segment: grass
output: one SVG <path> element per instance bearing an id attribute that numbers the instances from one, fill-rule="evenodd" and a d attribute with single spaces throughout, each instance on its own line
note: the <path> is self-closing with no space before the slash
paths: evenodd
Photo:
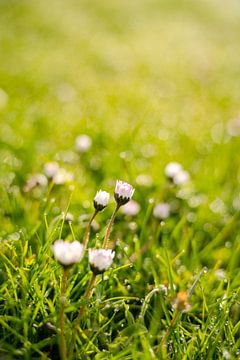
<path id="1" fill-rule="evenodd" d="M 238 1 L 232 0 L 228 2 L 187 0 L 183 2 L 147 0 L 135 1 L 60 1 L 1 0 L 0 5 L 0 47 L 1 51 L 0 84 L 0 196 L 0 359 L 59 359 L 58 339 L 61 281 L 61 267 L 52 257 L 51 244 L 58 238 L 82 240 L 87 221 L 93 212 L 92 199 L 99 188 L 113 193 L 116 178 L 128 181 L 136 187 L 134 198 L 141 206 L 140 214 L 130 219 L 119 211 L 110 239 L 111 246 L 115 246 L 116 255 L 113 267 L 99 278 L 92 297 L 85 305 L 87 309 L 78 330 L 73 358 L 80 359 L 237 359 L 240 353 L 239 255 L 240 251 L 239 138 L 228 135 L 227 123 L 239 114 L 240 40 L 240 14 Z M 86 258 L 69 272 L 66 309 L 66 341 L 69 349 L 72 325 L 83 302 L 81 298 L 91 277 L 91 272 Z M 42 173 L 45 162 L 56 160 L 75 176 L 70 184 L 45 188 L 37 187 L 26 194 L 23 189 L 30 174 Z M 164 176 L 164 167 L 170 161 L 178 161 L 189 171 L 191 179 L 189 186 L 183 189 L 169 187 Z M 114 201 L 98 216 L 90 238 L 90 247 L 101 243 L 114 206 Z M 170 202 L 173 209 L 170 217 L 161 223 L 152 216 L 153 205 L 159 201 Z M 74 146 L 75 138 L 84 132 L 92 138 L 93 145 L 87 153 L 79 155 Z M 172 304 L 180 291 L 189 292 L 191 308 L 188 312 L 174 310 Z M 68 210 L 74 215 L 72 223 L 61 218 Z"/>

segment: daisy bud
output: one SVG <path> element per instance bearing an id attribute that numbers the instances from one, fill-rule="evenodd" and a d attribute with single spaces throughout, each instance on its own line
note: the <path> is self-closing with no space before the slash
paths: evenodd
<path id="1" fill-rule="evenodd" d="M 44 172 L 47 177 L 51 179 L 52 178 L 55 176 L 59 169 L 59 166 L 57 162 L 49 162 L 44 165 Z"/>
<path id="2" fill-rule="evenodd" d="M 176 175 L 176 174 L 182 170 L 182 165 L 176 162 L 171 162 L 169 163 L 168 163 L 164 170 L 166 177 L 170 179 L 170 180 L 174 180 L 173 179 Z"/>
<path id="3" fill-rule="evenodd" d="M 62 185 L 73 181 L 73 174 L 69 172 L 65 169 L 63 168 L 59 168 L 55 175 L 54 174 L 53 180 L 56 185 Z"/>
<path id="4" fill-rule="evenodd" d="M 100 191 L 97 192 L 94 199 L 94 206 L 96 210 L 100 211 L 104 209 L 108 204 L 110 196 L 110 194 L 108 192 L 100 190 Z"/>
<path id="5" fill-rule="evenodd" d="M 170 214 L 170 205 L 167 203 L 157 203 L 154 208 L 153 211 L 153 216 L 158 219 L 163 220 L 168 218 Z"/>
<path id="6" fill-rule="evenodd" d="M 189 180 L 189 173 L 187 171 L 183 170 L 179 171 L 174 177 L 173 180 L 174 184 L 180 186 L 186 184 Z"/>
<path id="7" fill-rule="evenodd" d="M 134 216 L 138 214 L 140 210 L 140 206 L 136 201 L 132 200 L 130 200 L 127 204 L 122 207 L 122 212 L 127 216 Z"/>
<path id="8" fill-rule="evenodd" d="M 114 257 L 115 256 L 115 252 L 109 249 L 89 249 L 89 253 L 88 256 L 91 269 L 95 275 L 100 274 L 107 270 L 111 265 Z"/>
<path id="9" fill-rule="evenodd" d="M 62 216 L 62 220 L 64 220 L 68 222 L 72 222 L 74 219 L 73 213 L 72 215 L 70 212 L 67 212 L 66 215 L 63 211 Z"/>
<path id="10" fill-rule="evenodd" d="M 32 190 L 33 189 L 38 186 L 41 187 L 46 187 L 48 183 L 48 181 L 45 175 L 41 174 L 34 174 L 28 178 L 27 182 L 24 187 L 24 192 L 28 192 Z"/>
<path id="11" fill-rule="evenodd" d="M 126 182 L 125 182 L 118 180 L 117 179 L 114 195 L 115 199 L 118 205 L 121 205 L 119 206 L 126 204 L 132 197 L 135 190 L 131 185 Z"/>
<path id="12" fill-rule="evenodd" d="M 79 242 L 77 241 L 69 242 L 59 239 L 61 240 L 56 240 L 52 246 L 52 250 L 55 257 L 58 262 L 62 265 L 67 267 L 68 266 L 72 265 L 72 264 L 80 262 L 84 254 L 84 249 L 83 245 Z"/>
<path id="13" fill-rule="evenodd" d="M 77 150 L 81 153 L 84 153 L 88 151 L 91 147 L 92 143 L 92 139 L 87 135 L 83 134 L 84 135 L 79 135 L 76 139 L 75 145 Z"/>

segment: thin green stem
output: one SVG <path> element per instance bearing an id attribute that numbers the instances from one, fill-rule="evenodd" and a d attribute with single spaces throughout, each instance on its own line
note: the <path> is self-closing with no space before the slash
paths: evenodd
<path id="1" fill-rule="evenodd" d="M 78 315 L 74 322 L 73 333 L 72 331 L 71 347 L 69 359 L 72 359 L 73 354 L 75 345 L 76 338 L 76 334 L 77 328 L 84 314 L 85 310 L 85 305 L 87 304 L 82 304 L 79 310 Z M 83 296 L 82 299 L 85 301 L 89 300 L 91 298 L 93 289 L 96 283 L 98 275 L 92 274 L 92 276 L 90 280 Z"/>
<path id="2" fill-rule="evenodd" d="M 178 320 L 182 313 L 182 311 L 178 310 L 176 310 L 176 312 L 171 321 L 167 330 L 165 334 L 161 340 L 158 347 L 156 351 L 156 355 L 161 349 L 161 348 L 164 344 L 168 338 L 171 332 L 175 326 Z"/>
<path id="3" fill-rule="evenodd" d="M 119 210 L 120 206 L 121 205 L 117 204 L 115 209 L 112 215 L 108 225 L 104 240 L 103 244 L 103 248 L 106 249 L 108 248 L 108 244 L 110 235 L 114 221 L 118 210 Z"/>
<path id="4" fill-rule="evenodd" d="M 60 352 L 61 360 L 67 360 L 67 351 L 65 337 L 65 305 L 66 299 L 67 279 L 67 269 L 64 267 L 63 266 L 62 273 L 62 277 L 61 292 L 61 296 L 60 303 L 61 301 L 60 312 Z"/>
<path id="5" fill-rule="evenodd" d="M 98 212 L 98 211 L 96 208 L 88 223 L 84 234 L 83 241 L 84 248 L 86 249 L 89 241 L 90 232 L 92 223 L 94 219 Z"/>
<path id="6" fill-rule="evenodd" d="M 64 216 L 63 216 L 60 228 L 59 237 L 60 240 L 62 237 L 62 233 L 63 229 L 67 214 L 71 201 L 71 200 L 73 193 L 74 192 L 71 192 L 68 200 L 67 206 L 64 212 Z"/>
<path id="7" fill-rule="evenodd" d="M 97 280 L 97 276 L 96 274 L 92 274 L 92 276 L 90 280 L 83 296 L 82 299 L 85 301 L 89 300 L 91 298 L 94 286 L 95 285 Z M 75 325 L 77 326 L 81 319 L 84 314 L 85 308 L 85 304 L 83 304 L 80 308 L 78 315 L 75 321 L 76 321 Z"/>
<path id="8" fill-rule="evenodd" d="M 53 178 L 49 184 L 48 189 L 46 196 L 47 200 L 46 204 L 47 202 L 48 204 L 48 201 L 50 197 L 50 196 L 55 184 L 53 180 Z"/>

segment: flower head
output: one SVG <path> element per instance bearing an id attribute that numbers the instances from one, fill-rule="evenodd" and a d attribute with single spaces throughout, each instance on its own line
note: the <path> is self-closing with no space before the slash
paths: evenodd
<path id="1" fill-rule="evenodd" d="M 100 211 L 104 209 L 108 204 L 110 196 L 110 194 L 108 192 L 100 190 L 100 191 L 97 192 L 94 199 L 94 206 L 96 210 Z"/>
<path id="2" fill-rule="evenodd" d="M 59 166 L 57 162 L 47 162 L 44 166 L 44 172 L 47 177 L 51 179 L 52 178 L 55 176 L 59 169 Z"/>
<path id="3" fill-rule="evenodd" d="M 188 172 L 184 170 L 180 170 L 174 177 L 173 180 L 174 184 L 180 186 L 186 184 L 189 180 L 189 174 Z"/>
<path id="4" fill-rule="evenodd" d="M 88 254 L 90 266 L 93 273 L 98 274 L 102 273 L 108 269 L 111 265 L 114 257 L 115 256 L 115 252 L 109 249 L 89 249 L 89 254 Z"/>
<path id="5" fill-rule="evenodd" d="M 132 197 L 135 190 L 132 186 L 126 182 L 125 182 L 118 180 L 117 179 L 114 195 L 116 201 L 119 205 L 123 205 L 127 203 Z"/>
<path id="6" fill-rule="evenodd" d="M 157 203 L 154 208 L 153 211 L 153 216 L 158 219 L 163 220 L 169 217 L 170 213 L 170 205 L 167 203 Z"/>
<path id="7" fill-rule="evenodd" d="M 171 179 L 172 181 L 173 179 L 178 172 L 182 170 L 182 165 L 177 162 L 171 162 L 167 164 L 164 171 L 167 178 Z"/>
<path id="8" fill-rule="evenodd" d="M 79 135 L 76 139 L 75 146 L 76 144 L 76 149 L 81 153 L 87 152 L 91 147 L 92 143 L 92 139 L 87 135 L 85 134 L 81 134 L 83 135 Z"/>
<path id="9" fill-rule="evenodd" d="M 182 168 L 182 165 L 176 162 L 170 162 L 165 168 L 165 174 L 168 179 L 176 185 L 179 186 L 186 184 L 189 180 L 189 173 Z"/>
<path id="10" fill-rule="evenodd" d="M 31 176 L 30 176 L 27 181 L 24 187 L 24 192 L 28 192 L 32 190 L 33 189 L 38 186 L 41 187 L 46 187 L 48 183 L 48 181 L 45 175 L 41 174 L 35 174 Z"/>
<path id="11" fill-rule="evenodd" d="M 132 200 L 129 201 L 129 202 L 122 207 L 122 211 L 125 215 L 130 216 L 134 216 L 138 214 L 140 210 L 140 206 L 136 201 Z"/>
<path id="12" fill-rule="evenodd" d="M 69 172 L 65 169 L 63 168 L 59 168 L 55 175 L 54 174 L 53 180 L 56 185 L 62 185 L 70 182 L 73 181 L 73 174 Z"/>
<path id="13" fill-rule="evenodd" d="M 69 242 L 59 239 L 61 240 L 56 240 L 52 246 L 52 250 L 56 260 L 64 266 L 69 266 L 75 263 L 80 262 L 84 254 L 84 249 L 83 245 L 79 242 L 77 241 Z"/>
<path id="14" fill-rule="evenodd" d="M 74 219 L 74 217 L 72 213 L 68 212 L 65 214 L 63 211 L 61 215 L 62 220 L 69 222 L 72 222 Z"/>

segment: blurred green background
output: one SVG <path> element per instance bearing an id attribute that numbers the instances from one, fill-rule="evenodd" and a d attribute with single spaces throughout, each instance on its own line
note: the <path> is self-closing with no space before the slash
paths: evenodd
<path id="1" fill-rule="evenodd" d="M 150 0 L 114 1 L 68 0 L 63 1 L 0 0 L 0 55 L 1 61 L 0 74 L 1 88 L 0 99 L 1 183 L 5 185 L 14 181 L 23 184 L 28 173 L 41 171 L 43 164 L 47 161 L 66 156 L 69 161 L 73 160 L 74 141 L 78 134 L 85 133 L 92 137 L 91 177 L 79 176 L 77 182 L 91 192 L 86 185 L 91 182 L 95 189 L 107 179 L 122 178 L 133 182 L 138 174 L 150 174 L 154 185 L 159 188 L 163 180 L 163 168 L 169 160 L 180 161 L 190 172 L 198 190 L 207 192 L 212 202 L 217 195 L 231 205 L 239 191 L 239 139 L 228 135 L 225 124 L 239 113 L 240 41 L 240 3 L 234 0 L 225 1 L 209 0 L 196 1 Z"/>

